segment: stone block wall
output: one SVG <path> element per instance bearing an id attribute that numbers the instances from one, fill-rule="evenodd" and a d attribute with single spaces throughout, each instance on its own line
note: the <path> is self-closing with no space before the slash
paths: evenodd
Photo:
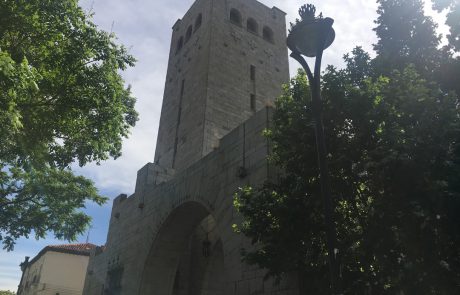
<path id="1" fill-rule="evenodd" d="M 275 7 L 269 8 L 255 0 L 197 0 L 182 19 L 177 21 L 173 28 L 171 47 L 158 139 L 154 161 L 162 167 L 183 170 L 217 148 L 220 139 L 263 107 L 270 105 L 281 92 L 282 84 L 288 82 L 289 77 L 286 36 L 285 13 Z M 237 10 L 241 15 L 241 24 L 236 24 L 230 20 L 231 9 Z M 253 32 L 248 29 L 248 19 L 256 23 L 257 30 Z M 272 35 L 270 40 L 264 37 L 264 30 L 269 30 Z M 197 17 L 202 19 L 202 25 L 196 30 Z M 186 43 L 187 31 L 192 28 L 193 33 Z M 183 44 L 179 51 L 179 44 Z"/>
<path id="2" fill-rule="evenodd" d="M 270 8 L 254 0 L 247 1 L 235 0 L 215 0 L 213 9 L 212 22 L 209 74 L 209 86 L 206 113 L 205 133 L 203 154 L 210 152 L 224 135 L 250 117 L 257 111 L 272 103 L 281 93 L 283 83 L 287 83 L 289 79 L 288 58 L 286 43 L 286 36 L 285 13 L 275 7 Z M 232 9 L 241 15 L 241 23 L 236 23 L 229 18 Z M 265 39 L 263 33 L 265 27 L 273 32 L 272 41 Z M 257 30 L 253 32 L 248 29 L 248 23 L 250 19 L 255 22 Z"/>
<path id="3" fill-rule="evenodd" d="M 178 266 L 187 267 L 179 258 L 185 256 L 174 250 L 179 242 L 189 241 L 191 236 L 203 237 L 199 225 L 207 219 L 212 220 L 213 228 L 209 237 L 212 249 L 219 247 L 222 258 L 214 263 L 220 263 L 219 273 L 225 274 L 221 280 L 224 287 L 214 294 L 293 294 L 296 289 L 296 282 L 287 280 L 278 285 L 271 281 L 264 281 L 265 271 L 241 263 L 240 248 L 250 246 L 249 241 L 243 236 L 232 232 L 232 225 L 240 220 L 232 204 L 234 194 L 240 186 L 261 184 L 267 178 L 270 168 L 266 160 L 268 141 L 262 135 L 272 109 L 264 108 L 221 140 L 218 148 L 190 167 L 178 173 L 170 180 L 162 183 L 146 182 L 132 196 L 121 195 L 114 200 L 107 243 L 104 251 L 97 249 L 91 255 L 85 285 L 84 295 L 98 295 L 105 290 L 110 290 L 114 294 L 181 294 L 172 292 Z M 111 275 L 122 272 L 118 285 L 111 281 Z M 246 176 L 241 175 L 241 168 L 245 168 Z M 201 277 L 205 278 L 210 274 L 203 272 Z M 203 282 L 186 281 L 198 285 Z M 210 293 L 210 288 L 200 293 Z"/>
<path id="4" fill-rule="evenodd" d="M 297 292 L 295 280 L 288 278 L 280 284 L 263 280 L 265 271 L 241 263 L 240 251 L 242 247 L 251 247 L 248 239 L 232 231 L 232 224 L 240 222 L 240 218 L 233 206 L 233 197 L 238 188 L 247 185 L 255 186 L 276 175 L 276 170 L 266 161 L 270 146 L 261 132 L 269 126 L 271 113 L 270 105 L 281 92 L 281 85 L 289 80 L 286 34 L 285 13 L 275 7 L 269 8 L 255 0 L 196 0 L 185 16 L 174 25 L 154 164 L 150 163 L 139 170 L 134 195 L 121 195 L 114 200 L 106 246 L 95 250 L 91 255 L 85 284 L 84 295 L 125 294 L 193 295 L 268 294 L 289 295 Z M 239 15 L 236 22 L 229 16 L 235 12 Z"/>
<path id="5" fill-rule="evenodd" d="M 205 109 L 207 93 L 207 84 L 209 57 L 210 51 L 209 47 L 211 28 L 212 0 L 200 0 L 195 2 L 183 18 L 177 21 L 172 29 L 172 37 L 161 116 L 154 162 L 165 168 L 181 169 L 196 161 L 201 157 L 202 145 L 202 131 L 204 127 Z M 187 42 L 186 38 L 188 28 L 192 28 L 192 35 Z M 201 16 L 201 25 L 197 26 L 197 21 Z"/>

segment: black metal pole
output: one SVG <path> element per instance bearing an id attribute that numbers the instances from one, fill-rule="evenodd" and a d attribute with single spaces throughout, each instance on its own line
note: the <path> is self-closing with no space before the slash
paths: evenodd
<path id="1" fill-rule="evenodd" d="M 321 192 L 323 197 L 325 221 L 330 274 L 330 285 L 332 294 L 341 294 L 339 286 L 340 270 L 337 254 L 338 254 L 337 242 L 332 199 L 329 171 L 327 163 L 327 155 L 322 115 L 321 82 L 320 74 L 322 57 L 326 34 L 318 34 L 320 39 L 315 63 L 314 74 L 312 73 L 308 64 L 302 56 L 298 53 L 292 52 L 291 56 L 299 62 L 306 72 L 309 79 L 312 99 L 312 110 L 315 122 L 315 131 L 320 177 Z M 322 30 L 327 33 L 327 26 Z"/>

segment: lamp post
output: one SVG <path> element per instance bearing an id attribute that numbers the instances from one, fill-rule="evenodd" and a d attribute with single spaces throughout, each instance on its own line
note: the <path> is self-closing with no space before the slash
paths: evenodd
<path id="1" fill-rule="evenodd" d="M 333 294 L 340 294 L 339 285 L 340 269 L 338 259 L 338 252 L 335 226 L 329 176 L 324 130 L 322 119 L 322 109 L 320 84 L 321 80 L 320 74 L 323 51 L 332 44 L 335 38 L 335 32 L 332 27 L 334 20 L 331 18 L 323 18 L 321 13 L 318 17 L 315 17 L 316 9 L 314 5 L 309 4 L 303 6 L 299 9 L 299 13 L 301 20 L 292 25 L 287 40 L 287 46 L 292 52 L 290 56 L 299 62 L 306 72 L 310 85 L 312 100 L 312 109 L 315 122 L 315 129 L 320 177 L 321 189 L 324 205 L 324 209 L 330 276 L 330 286 Z M 313 74 L 304 56 L 309 57 L 316 57 Z"/>

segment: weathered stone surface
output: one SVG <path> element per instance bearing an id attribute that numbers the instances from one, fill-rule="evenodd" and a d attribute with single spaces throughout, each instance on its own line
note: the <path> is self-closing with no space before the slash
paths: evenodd
<path id="1" fill-rule="evenodd" d="M 182 170 L 217 148 L 220 139 L 259 110 L 272 103 L 281 91 L 281 84 L 287 82 L 289 77 L 287 56 L 285 14 L 277 8 L 269 8 L 254 0 L 200 0 L 195 2 L 185 16 L 174 25 L 173 30 L 167 76 L 155 158 L 155 162 L 163 167 Z M 229 21 L 230 9 L 237 9 L 241 14 L 241 26 Z M 246 24 L 250 17 L 258 23 L 258 34 L 248 31 Z M 273 43 L 263 39 L 263 27 L 269 27 L 273 32 Z M 184 38 L 190 25 L 195 31 L 187 43 Z M 202 25 L 196 30 L 195 23 L 200 14 L 202 18 Z M 255 96 L 255 109 L 251 109 L 251 94 Z M 182 48 L 177 51 L 180 38 L 185 42 Z M 254 77 L 251 78 L 250 67 L 254 66 Z"/>
<path id="2" fill-rule="evenodd" d="M 268 107 L 281 92 L 281 84 L 288 81 L 285 16 L 278 8 L 269 8 L 254 0 L 197 0 L 183 18 L 174 25 L 157 146 L 154 163 L 149 163 L 138 172 L 135 192 L 131 196 L 121 195 L 114 199 L 106 247 L 92 253 L 85 284 L 84 295 L 112 294 L 205 295 L 236 294 L 292 294 L 296 291 L 295 282 L 280 284 L 264 280 L 265 271 L 241 263 L 240 250 L 250 244 L 248 240 L 232 231 L 232 225 L 241 219 L 233 207 L 233 196 L 240 186 L 260 184 L 276 172 L 267 162 L 268 143 L 261 133 L 269 124 L 272 110 Z M 231 9 L 237 9 L 241 15 L 241 27 L 229 20 Z M 250 17 L 258 23 L 258 33 L 248 32 L 245 24 Z M 271 27 L 273 42 L 263 39 L 263 27 Z M 193 28 L 190 38 L 185 38 L 191 24 Z M 196 24 L 201 14 L 201 26 L 197 29 Z M 176 49 L 182 37 L 182 49 Z"/>

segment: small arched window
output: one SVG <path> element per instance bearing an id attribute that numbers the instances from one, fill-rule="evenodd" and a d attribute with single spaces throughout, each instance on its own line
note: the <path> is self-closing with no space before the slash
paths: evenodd
<path id="1" fill-rule="evenodd" d="M 201 27 L 202 21 L 202 14 L 200 13 L 197 17 L 195 21 L 195 27 L 194 31 L 196 31 Z"/>
<path id="2" fill-rule="evenodd" d="M 190 39 L 192 35 L 193 29 L 192 25 L 190 25 L 187 30 L 186 32 L 185 39 L 185 43 L 187 43 Z"/>
<path id="3" fill-rule="evenodd" d="M 180 38 L 177 43 L 176 52 L 176 54 L 182 49 L 184 41 L 183 43 L 183 37 L 180 37 Z"/>
<path id="4" fill-rule="evenodd" d="M 267 26 L 264 26 L 263 31 L 263 39 L 272 43 L 274 43 L 274 34 L 272 30 L 272 29 Z"/>
<path id="5" fill-rule="evenodd" d="M 235 24 L 241 26 L 242 26 L 242 17 L 240 12 L 236 9 L 232 8 L 230 11 L 230 21 Z"/>
<path id="6" fill-rule="evenodd" d="M 247 21 L 247 30 L 253 33 L 258 34 L 258 24 L 253 18 L 249 18 Z"/>

